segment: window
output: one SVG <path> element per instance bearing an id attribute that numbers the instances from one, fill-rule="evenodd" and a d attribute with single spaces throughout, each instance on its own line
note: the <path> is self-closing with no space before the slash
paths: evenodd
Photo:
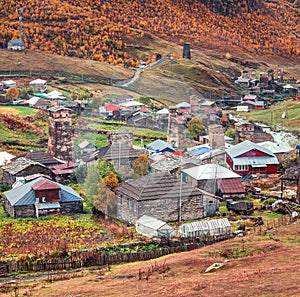
<path id="1" fill-rule="evenodd" d="M 45 203 L 46 202 L 46 198 L 44 197 L 42 197 L 42 203 Z"/>
<path id="2" fill-rule="evenodd" d="M 135 213 L 137 210 L 137 201 L 134 201 L 133 204 L 133 209 Z"/>
<path id="3" fill-rule="evenodd" d="M 121 195 L 120 198 L 120 204 L 123 205 L 124 203 L 123 195 Z"/>
<path id="4" fill-rule="evenodd" d="M 248 171 L 248 165 L 235 165 L 234 168 L 236 171 Z"/>
<path id="5" fill-rule="evenodd" d="M 131 204 L 131 200 L 132 199 L 128 198 L 128 209 L 131 209 L 132 205 Z"/>

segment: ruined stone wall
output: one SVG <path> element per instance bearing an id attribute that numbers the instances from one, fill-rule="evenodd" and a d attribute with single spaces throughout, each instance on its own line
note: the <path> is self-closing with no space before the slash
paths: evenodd
<path id="1" fill-rule="evenodd" d="M 112 142 L 119 142 L 124 143 L 131 147 L 132 145 L 133 135 L 132 131 L 125 130 L 122 130 L 118 131 L 112 131 L 107 133 L 108 143 L 109 146 Z"/>

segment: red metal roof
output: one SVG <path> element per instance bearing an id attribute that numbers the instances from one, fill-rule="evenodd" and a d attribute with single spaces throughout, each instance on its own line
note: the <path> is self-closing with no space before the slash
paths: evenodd
<path id="1" fill-rule="evenodd" d="M 45 179 L 42 179 L 32 185 L 32 189 L 35 190 L 49 190 L 60 189 L 60 186 L 58 185 L 57 184 Z"/>
<path id="2" fill-rule="evenodd" d="M 144 113 L 151 113 L 151 111 L 144 107 L 140 107 L 139 110 Z"/>
<path id="3" fill-rule="evenodd" d="M 73 162 L 66 162 L 68 163 L 57 165 L 52 167 L 52 170 L 61 170 L 75 168 L 76 166 L 77 165 Z"/>
<path id="4" fill-rule="evenodd" d="M 110 103 L 111 104 L 107 104 L 105 107 L 105 109 L 107 112 L 118 111 L 119 111 L 119 106 L 118 106 L 114 104 Z"/>
<path id="5" fill-rule="evenodd" d="M 240 179 L 241 178 L 225 178 L 227 179 L 223 179 L 217 180 L 219 190 L 220 190 L 222 194 L 236 194 L 245 193 L 245 190 Z"/>

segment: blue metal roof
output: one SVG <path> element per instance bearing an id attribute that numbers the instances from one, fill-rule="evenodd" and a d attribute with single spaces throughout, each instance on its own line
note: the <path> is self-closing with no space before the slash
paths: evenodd
<path id="1" fill-rule="evenodd" d="M 5 192 L 4 193 L 5 196 L 12 206 L 16 206 L 31 205 L 35 203 L 35 194 L 33 188 L 32 190 L 32 185 L 42 179 L 46 179 L 44 177 L 40 177 L 38 178 L 33 180 L 18 187 Z M 82 201 L 83 199 L 71 188 L 67 186 L 54 182 L 53 183 L 61 187 L 60 193 L 61 197 L 61 202 L 67 202 Z"/>

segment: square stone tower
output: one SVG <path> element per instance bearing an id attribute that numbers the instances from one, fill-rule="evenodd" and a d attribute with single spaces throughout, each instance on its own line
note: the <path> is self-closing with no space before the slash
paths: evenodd
<path id="1" fill-rule="evenodd" d="M 209 142 L 209 146 L 213 149 L 220 149 L 225 148 L 224 130 L 223 126 L 215 124 L 208 126 Z"/>
<path id="2" fill-rule="evenodd" d="M 199 97 L 195 95 L 192 95 L 189 97 L 190 101 L 191 109 L 191 113 L 195 115 L 198 115 L 200 111 L 200 106 L 199 102 L 200 98 Z"/>
<path id="3" fill-rule="evenodd" d="M 71 110 L 67 108 L 60 106 L 55 106 L 48 109 L 49 119 L 49 128 L 48 149 L 48 153 L 52 156 L 61 159 L 65 161 L 69 161 L 73 160 L 73 154 L 74 150 L 73 145 L 73 134 L 71 114 Z"/>
<path id="4" fill-rule="evenodd" d="M 179 147 L 179 130 L 177 118 L 178 115 L 176 106 L 170 106 L 169 109 L 168 125 L 167 134 L 167 142 L 171 145 L 177 147 Z"/>

